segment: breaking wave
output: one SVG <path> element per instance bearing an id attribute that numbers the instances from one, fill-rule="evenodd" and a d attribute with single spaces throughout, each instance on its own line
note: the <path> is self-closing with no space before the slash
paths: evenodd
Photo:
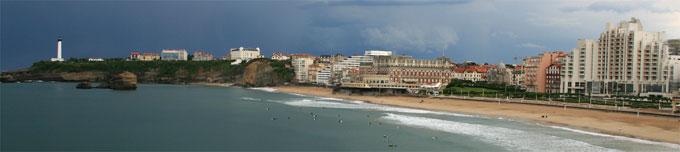
<path id="1" fill-rule="evenodd" d="M 305 95 L 294 93 L 289 93 L 289 94 L 298 96 L 307 97 L 307 95 Z"/>
<path id="2" fill-rule="evenodd" d="M 464 135 L 472 136 L 484 142 L 501 146 L 513 151 L 596 151 L 619 151 L 593 145 L 580 141 L 543 134 L 536 133 L 499 127 L 450 121 L 423 117 L 410 116 L 388 113 L 387 116 L 382 116 L 383 119 L 395 121 L 404 125 L 435 130 Z"/>
<path id="3" fill-rule="evenodd" d="M 248 97 L 242 97 L 241 99 L 245 100 L 254 101 L 261 101 L 261 99 L 257 99 Z"/>
<path id="4" fill-rule="evenodd" d="M 342 99 L 334 98 L 326 97 L 318 97 L 318 99 L 332 101 L 345 101 Z"/>
<path id="5" fill-rule="evenodd" d="M 461 114 L 446 112 L 433 111 L 416 109 L 405 108 L 386 106 L 374 104 L 365 103 L 360 101 L 352 101 L 349 103 L 332 102 L 326 101 L 322 101 L 307 99 L 303 99 L 301 100 L 297 100 L 293 101 L 283 102 L 285 104 L 293 106 L 310 107 L 319 107 L 345 109 L 357 109 L 372 110 L 388 112 L 414 113 L 417 114 L 428 114 L 449 115 L 463 117 L 477 117 L 477 116 Z"/>
<path id="6" fill-rule="evenodd" d="M 259 90 L 269 92 L 276 92 L 277 90 L 273 88 L 270 88 L 263 87 L 259 88 L 247 88 L 250 89 L 255 90 Z"/>

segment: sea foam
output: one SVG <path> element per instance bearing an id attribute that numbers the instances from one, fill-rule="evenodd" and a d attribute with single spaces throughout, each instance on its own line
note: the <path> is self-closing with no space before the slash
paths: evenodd
<path id="1" fill-rule="evenodd" d="M 307 99 L 303 99 L 301 100 L 297 100 L 285 102 L 283 103 L 291 106 L 314 107 L 336 108 L 341 109 L 356 109 L 373 110 L 387 112 L 415 113 L 416 114 L 428 114 L 447 115 L 463 117 L 477 117 L 477 116 L 461 114 L 446 112 L 433 111 L 427 110 L 414 109 L 386 106 L 374 104 L 365 103 L 360 101 L 356 101 L 352 102 L 352 101 L 346 103 L 336 102 L 323 101 Z"/>
<path id="2" fill-rule="evenodd" d="M 586 134 L 596 136 L 608 137 L 620 140 L 635 142 L 639 143 L 648 144 L 660 145 L 672 148 L 679 149 L 680 149 L 680 145 L 676 144 L 662 142 L 658 142 L 640 139 L 612 135 L 597 133 L 580 130 L 563 127 L 557 126 L 549 126 L 552 128 L 560 129 L 578 133 Z"/>
<path id="3" fill-rule="evenodd" d="M 343 99 L 334 98 L 326 97 L 319 97 L 317 98 L 321 100 L 336 101 L 343 101 Z"/>
<path id="4" fill-rule="evenodd" d="M 513 151 L 597 151 L 619 151 L 593 145 L 580 141 L 542 134 L 500 127 L 465 123 L 445 120 L 422 117 L 410 116 L 388 113 L 387 116 L 383 116 L 382 119 L 391 120 L 404 125 L 435 130 L 464 135 L 472 136 L 484 142 L 501 146 Z"/>
<path id="5" fill-rule="evenodd" d="M 259 87 L 261 88 L 247 88 L 250 89 L 255 90 L 259 90 L 269 92 L 276 92 L 277 90 L 273 88 Z"/>
<path id="6" fill-rule="evenodd" d="M 248 97 L 242 97 L 241 99 L 245 100 L 254 101 L 261 101 L 261 99 L 257 99 Z"/>

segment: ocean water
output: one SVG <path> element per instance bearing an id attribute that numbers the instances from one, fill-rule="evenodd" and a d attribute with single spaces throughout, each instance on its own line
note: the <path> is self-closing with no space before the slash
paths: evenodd
<path id="1" fill-rule="evenodd" d="M 680 150 L 680 145 L 595 133 L 554 126 L 544 126 L 515 121 L 510 118 L 492 117 L 455 113 L 393 107 L 336 99 L 284 93 L 268 88 L 258 88 L 250 89 L 208 86 L 140 84 L 137 91 L 120 91 L 96 89 L 83 90 L 75 89 L 75 83 L 2 83 L 0 87 L 1 125 L 1 151 L 47 150 L 82 151 L 107 150 L 194 151 L 210 150 L 223 151 L 243 151 L 247 150 L 264 151 L 676 151 Z"/>

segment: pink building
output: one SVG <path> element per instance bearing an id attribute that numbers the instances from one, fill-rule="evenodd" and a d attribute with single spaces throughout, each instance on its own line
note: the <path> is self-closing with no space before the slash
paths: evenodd
<path id="1" fill-rule="evenodd" d="M 527 92 L 538 92 L 542 93 L 546 92 L 547 84 L 547 80 L 546 82 L 547 77 L 546 70 L 553 64 L 558 63 L 558 58 L 567 57 L 567 54 L 563 51 L 559 51 L 557 52 L 545 52 L 538 55 L 540 56 L 530 57 L 525 57 L 523 63 L 525 78 L 524 82 L 525 86 Z"/>

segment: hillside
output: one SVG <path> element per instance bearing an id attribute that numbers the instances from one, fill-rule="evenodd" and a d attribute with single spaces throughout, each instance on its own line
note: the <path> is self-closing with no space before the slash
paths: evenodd
<path id="1" fill-rule="evenodd" d="M 197 82 L 220 83 L 242 83 L 245 74 L 254 77 L 262 78 L 268 81 L 258 84 L 264 86 L 290 82 L 293 77 L 293 73 L 292 69 L 286 68 L 284 64 L 290 64 L 290 61 L 279 61 L 262 58 L 263 59 L 255 59 L 248 62 L 230 66 L 231 60 L 199 61 L 129 61 L 119 58 L 114 58 L 99 62 L 91 62 L 86 59 L 72 59 L 62 62 L 56 62 L 42 61 L 34 63 L 30 68 L 14 71 L 9 71 L 3 72 L 0 81 L 5 82 L 22 82 L 28 80 L 59 81 L 81 81 L 98 82 L 103 80 L 109 75 L 128 71 L 137 75 L 138 82 L 145 83 L 182 84 Z M 247 70 L 247 67 L 256 62 L 256 68 L 268 69 L 266 70 Z M 253 81 L 248 81 L 248 83 L 253 83 Z"/>

